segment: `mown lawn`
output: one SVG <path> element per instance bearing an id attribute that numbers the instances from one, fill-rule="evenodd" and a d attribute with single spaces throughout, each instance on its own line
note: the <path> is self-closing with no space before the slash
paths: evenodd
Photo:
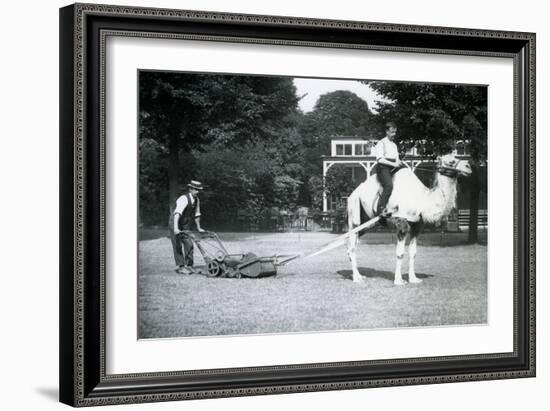
<path id="1" fill-rule="evenodd" d="M 358 250 L 358 263 L 362 274 L 366 276 L 365 284 L 356 284 L 351 281 L 351 271 L 345 249 L 341 247 L 308 260 L 299 259 L 279 269 L 276 277 L 257 279 L 238 279 L 210 278 L 200 275 L 185 276 L 175 273 L 170 242 L 166 237 L 139 242 L 139 337 L 145 338 L 278 333 L 336 330 L 474 324 L 482 324 L 487 322 L 487 247 L 479 245 L 463 245 L 442 247 L 430 245 L 419 246 L 416 261 L 416 272 L 423 282 L 399 287 L 393 286 L 393 278 L 395 247 L 391 244 L 367 244 L 363 241 Z M 262 234 L 226 233 L 221 236 L 230 252 L 240 253 L 250 251 L 258 255 L 287 254 L 312 250 L 335 237 L 330 233 L 268 233 Z M 406 256 L 402 272 L 407 273 L 408 263 Z M 202 260 L 196 250 L 196 263 L 201 264 Z"/>

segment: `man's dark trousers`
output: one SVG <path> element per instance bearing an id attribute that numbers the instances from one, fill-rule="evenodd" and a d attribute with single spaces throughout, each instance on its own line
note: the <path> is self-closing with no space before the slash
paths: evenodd
<path id="1" fill-rule="evenodd" d="M 173 212 L 171 213 L 169 223 L 170 231 L 175 261 L 177 266 L 187 266 L 192 267 L 193 265 L 194 244 L 192 238 L 188 235 L 181 233 L 176 236 L 173 231 L 173 224 L 175 216 Z M 178 224 L 179 231 L 191 231 L 191 227 L 195 225 L 194 220 L 196 216 L 195 214 L 199 201 L 198 197 L 195 197 L 195 202 L 192 201 L 191 194 L 188 193 L 184 194 L 187 198 L 187 205 L 179 217 Z"/>
<path id="2" fill-rule="evenodd" d="M 192 240 L 187 234 L 180 232 L 180 235 L 175 235 L 172 230 L 171 235 L 171 239 L 173 248 L 174 256 L 175 261 L 177 266 L 185 266 L 192 267 L 194 263 L 193 259 L 194 249 L 194 245 Z"/>
<path id="3" fill-rule="evenodd" d="M 191 238 L 187 235 L 183 233 L 176 235 L 173 230 L 173 215 L 172 215 L 169 222 L 170 232 L 170 236 L 172 244 L 175 262 L 177 266 L 193 266 L 194 244 Z M 191 226 L 180 226 L 182 230 L 191 230 Z"/>
<path id="4" fill-rule="evenodd" d="M 392 171 L 393 167 L 381 164 L 378 164 L 377 167 L 378 168 L 377 173 L 378 180 L 383 188 L 378 204 L 377 210 L 379 215 L 383 211 L 387 204 L 393 190 Z"/>

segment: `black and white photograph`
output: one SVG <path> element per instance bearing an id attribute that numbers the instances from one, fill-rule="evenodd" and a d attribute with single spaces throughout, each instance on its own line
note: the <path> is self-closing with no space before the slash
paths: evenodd
<path id="1" fill-rule="evenodd" d="M 38 29 L 5 37 L 15 58 L 6 60 L 7 103 L 22 115 L 7 114 L 5 180 L 17 190 L 5 197 L 15 208 L 2 214 L 12 226 L 4 238 L 22 249 L 18 254 L 8 250 L 3 310 L 16 338 L 7 338 L 8 405 L 44 409 L 93 406 L 166 409 L 183 400 L 190 409 L 389 409 L 457 410 L 483 408 L 517 410 L 538 402 L 545 390 L 544 355 L 536 357 L 548 331 L 537 317 L 548 302 L 535 296 L 547 287 L 543 259 L 535 256 L 546 244 L 544 203 L 544 165 L 536 160 L 536 131 L 545 136 L 546 123 L 537 111 L 545 112 L 544 78 L 536 79 L 536 68 L 546 66 L 544 18 L 533 2 L 516 7 L 467 1 L 445 7 L 433 1 L 382 3 L 321 3 L 196 0 L 134 0 L 112 5 L 92 3 L 35 4 L 22 14 Z M 58 282 L 48 276 L 48 263 L 58 269 Z M 539 139 L 539 152 L 546 152 L 547 139 Z M 29 238 L 39 238 L 38 246 L 29 246 Z"/>
<path id="2" fill-rule="evenodd" d="M 487 143 L 488 85 L 255 75 L 251 74 L 139 70 L 138 77 L 138 165 L 138 339 L 149 339 L 327 332 L 416 327 L 483 326 L 488 323 L 488 297 L 487 240 L 491 219 L 488 213 Z"/>

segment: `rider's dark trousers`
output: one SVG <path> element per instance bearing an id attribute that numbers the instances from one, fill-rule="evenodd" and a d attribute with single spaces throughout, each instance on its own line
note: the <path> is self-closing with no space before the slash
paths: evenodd
<path id="1" fill-rule="evenodd" d="M 377 173 L 378 179 L 383 189 L 380 197 L 377 209 L 379 215 L 383 211 L 387 204 L 393 190 L 393 184 L 391 170 L 392 172 L 393 167 L 384 165 L 382 164 L 378 164 L 377 167 L 378 168 Z"/>

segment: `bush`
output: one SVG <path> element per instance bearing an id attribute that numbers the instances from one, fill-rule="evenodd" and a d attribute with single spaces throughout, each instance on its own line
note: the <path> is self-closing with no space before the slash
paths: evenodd
<path id="1" fill-rule="evenodd" d="M 140 223 L 148 226 L 168 224 L 169 207 L 168 200 L 168 183 L 167 162 L 166 153 L 163 147 L 153 139 L 144 138 L 140 140 L 139 153 L 140 164 L 139 187 L 140 213 Z"/>
<path id="2" fill-rule="evenodd" d="M 325 179 L 325 188 L 327 195 L 333 195 L 339 198 L 343 196 L 348 196 L 351 194 L 355 187 L 350 175 L 351 169 L 345 167 L 337 166 L 332 166 L 326 174 Z"/>

